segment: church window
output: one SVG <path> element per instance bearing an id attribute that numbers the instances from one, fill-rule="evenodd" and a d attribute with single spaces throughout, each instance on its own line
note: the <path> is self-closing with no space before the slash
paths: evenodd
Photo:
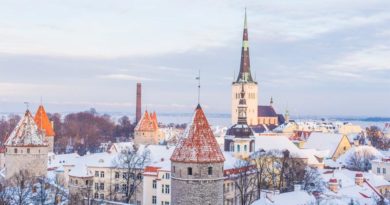
<path id="1" fill-rule="evenodd" d="M 190 167 L 188 167 L 187 170 L 188 175 L 192 175 L 192 168 Z"/>
<path id="2" fill-rule="evenodd" d="M 208 175 L 212 175 L 213 169 L 212 171 L 212 167 L 208 167 Z"/>

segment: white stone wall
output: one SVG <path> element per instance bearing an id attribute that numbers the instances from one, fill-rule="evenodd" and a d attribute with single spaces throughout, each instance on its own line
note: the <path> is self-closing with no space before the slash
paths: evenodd
<path id="1" fill-rule="evenodd" d="M 28 147 L 24 146 L 23 147 L 19 146 L 20 147 L 14 146 L 6 146 L 5 161 L 6 175 L 6 179 L 10 178 L 22 170 L 27 170 L 31 176 L 47 176 L 48 151 L 48 146 L 32 146 Z"/>

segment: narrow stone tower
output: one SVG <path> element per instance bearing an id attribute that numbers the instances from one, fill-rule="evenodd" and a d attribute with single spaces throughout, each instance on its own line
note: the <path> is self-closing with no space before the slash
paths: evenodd
<path id="1" fill-rule="evenodd" d="M 196 109 L 192 124 L 189 125 L 183 137 L 175 149 L 171 157 L 172 187 L 172 194 L 171 196 L 173 205 L 223 205 L 223 184 L 224 180 L 223 173 L 223 167 L 225 159 L 211 130 L 205 115 L 200 105 L 198 105 Z"/>
<path id="2" fill-rule="evenodd" d="M 6 141 L 5 144 L 6 149 L 5 156 L 5 178 L 8 179 L 12 178 L 16 174 L 17 174 L 21 171 L 27 171 L 32 177 L 47 176 L 48 149 L 48 145 L 45 141 L 45 136 L 44 132 L 41 132 L 35 122 L 29 110 L 27 110 L 24 116 L 17 125 Z"/>

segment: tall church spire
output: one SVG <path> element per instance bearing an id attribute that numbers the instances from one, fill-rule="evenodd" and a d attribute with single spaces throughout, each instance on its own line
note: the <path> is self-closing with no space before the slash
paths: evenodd
<path id="1" fill-rule="evenodd" d="M 254 82 L 252 77 L 251 75 L 250 66 L 249 47 L 248 29 L 247 26 L 247 17 L 246 10 L 245 8 L 245 12 L 244 27 L 243 34 L 242 51 L 241 56 L 240 71 L 237 80 L 237 82 Z"/>

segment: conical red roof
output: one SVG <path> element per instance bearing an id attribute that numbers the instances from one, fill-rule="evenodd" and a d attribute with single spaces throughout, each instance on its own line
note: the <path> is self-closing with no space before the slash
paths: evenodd
<path id="1" fill-rule="evenodd" d="M 217 142 L 207 120 L 202 108 L 198 105 L 191 125 L 187 129 L 183 137 L 175 149 L 171 157 L 171 161 L 179 162 L 192 163 L 207 163 L 224 162 L 225 159 Z"/>
<path id="2" fill-rule="evenodd" d="M 158 128 L 158 126 L 156 127 L 154 122 L 151 116 L 147 111 L 145 111 L 143 116 L 135 128 L 136 131 L 156 131 Z"/>
<path id="3" fill-rule="evenodd" d="M 43 106 L 41 105 L 40 105 L 35 115 L 34 120 L 38 127 L 40 131 L 41 131 L 45 132 L 46 136 L 54 136 L 55 134 L 54 130 L 53 129 L 52 125 L 49 119 Z"/>

